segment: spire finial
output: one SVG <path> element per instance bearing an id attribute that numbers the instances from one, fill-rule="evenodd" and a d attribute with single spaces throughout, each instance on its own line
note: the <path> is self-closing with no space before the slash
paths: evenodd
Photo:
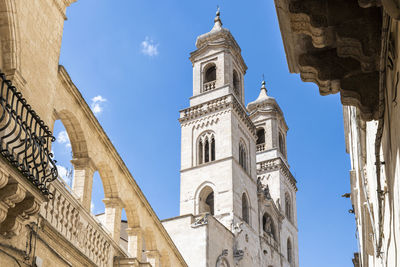
<path id="1" fill-rule="evenodd" d="M 265 84 L 266 84 L 264 76 L 264 74 L 262 74 L 262 85 L 261 90 L 265 90 L 266 94 L 267 92 L 267 90 Z"/>
<path id="2" fill-rule="evenodd" d="M 220 8 L 217 4 L 217 8 L 216 17 L 214 19 L 214 26 L 212 30 L 220 30 L 222 27 L 222 23 L 220 17 Z"/>

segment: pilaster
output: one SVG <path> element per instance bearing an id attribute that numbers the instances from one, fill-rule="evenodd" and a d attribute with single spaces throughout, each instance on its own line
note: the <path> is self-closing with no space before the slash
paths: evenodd
<path id="1" fill-rule="evenodd" d="M 128 228 L 127 227 L 126 232 L 128 236 L 128 252 L 132 257 L 136 258 L 140 261 L 142 260 L 142 256 L 143 238 L 143 232 L 141 228 L 139 227 L 134 227 L 132 228 Z"/>
<path id="2" fill-rule="evenodd" d="M 72 188 L 74 192 L 78 197 L 85 209 L 90 211 L 91 201 L 91 197 L 93 180 L 93 176 L 95 169 L 94 165 L 90 158 L 80 158 L 76 159 L 72 159 L 71 162 L 74 167 L 74 175 L 73 184 Z"/>
<path id="3" fill-rule="evenodd" d="M 121 221 L 121 216 L 123 205 L 123 204 L 120 198 L 106 198 L 102 200 L 105 205 L 105 224 L 107 228 L 111 231 L 112 236 L 116 242 L 119 242 L 120 237 Z"/>

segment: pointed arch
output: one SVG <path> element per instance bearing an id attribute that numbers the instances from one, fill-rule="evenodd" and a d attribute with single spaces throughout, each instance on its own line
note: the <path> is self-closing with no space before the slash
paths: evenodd
<path id="1" fill-rule="evenodd" d="M 215 135 L 213 131 L 208 130 L 204 132 L 203 132 L 198 136 L 196 145 L 197 149 L 197 163 L 198 165 L 212 161 L 214 161 L 216 157 L 216 144 Z"/>
<path id="2" fill-rule="evenodd" d="M 213 184 L 209 182 L 204 182 L 204 183 L 200 185 L 197 189 L 195 193 L 195 215 L 207 212 L 214 216 L 215 208 L 215 188 L 214 184 Z"/>

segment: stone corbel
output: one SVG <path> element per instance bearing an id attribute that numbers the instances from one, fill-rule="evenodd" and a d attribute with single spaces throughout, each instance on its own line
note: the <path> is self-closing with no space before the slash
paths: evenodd
<path id="1" fill-rule="evenodd" d="M 7 237 L 11 237 L 15 235 L 18 235 L 23 226 L 23 222 L 29 219 L 31 215 L 37 214 L 40 208 L 40 204 L 35 198 L 30 196 L 26 198 L 21 202 L 17 204 L 12 208 L 10 208 L 7 217 L 0 226 L 0 233 Z"/>

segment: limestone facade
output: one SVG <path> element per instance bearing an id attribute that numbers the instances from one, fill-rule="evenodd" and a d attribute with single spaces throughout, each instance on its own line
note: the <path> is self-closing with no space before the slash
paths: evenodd
<path id="1" fill-rule="evenodd" d="M 400 212 L 399 206 L 400 192 L 399 130 L 400 125 L 398 100 L 399 88 L 399 21 L 400 17 L 399 0 L 317 1 L 277 0 L 275 2 L 290 72 L 299 73 L 302 81 L 311 81 L 317 84 L 322 95 L 340 92 L 342 102 L 347 152 L 350 156 L 351 168 L 349 175 L 351 187 L 345 197 L 349 197 L 353 206 L 350 212 L 355 214 L 359 251 L 354 254 L 353 263 L 355 267 L 385 267 L 400 266 L 398 239 L 400 228 L 399 220 Z"/>
<path id="2" fill-rule="evenodd" d="M 296 205 L 296 182 L 291 174 L 287 163 L 285 146 L 287 127 L 282 112 L 274 98 L 268 96 L 263 84 L 259 98 L 245 107 L 244 103 L 244 78 L 247 68 L 241 55 L 241 49 L 228 29 L 223 28 L 218 11 L 212 30 L 198 37 L 196 43 L 197 50 L 191 53 L 190 58 L 193 68 L 193 95 L 190 99 L 190 107 L 180 111 L 181 135 L 181 171 L 180 216 L 162 221 L 164 226 L 182 254 L 189 266 L 269 266 L 299 267 L 298 254 Z"/>
<path id="3" fill-rule="evenodd" d="M 0 0 L 0 69 L 10 81 L 2 82 L 1 101 L 1 116 L 6 118 L 23 130 L 22 135 L 11 131 L 9 136 L 1 134 L 2 156 L 0 162 L 0 266 L 20 266 L 25 264 L 42 266 L 188 266 L 149 204 L 126 166 L 77 88 L 71 80 L 65 68 L 59 65 L 59 56 L 66 9 L 75 0 L 44 0 L 26 1 Z M 52 135 L 46 131 L 53 129 L 55 120 L 61 120 L 67 131 L 72 145 L 74 173 L 73 189 L 68 188 L 60 179 L 40 183 L 43 176 L 35 177 L 29 170 L 34 162 L 24 165 L 13 159 L 18 155 L 20 160 L 30 160 L 20 154 L 22 147 L 14 146 L 13 151 L 3 150 L 7 138 L 16 138 L 8 143 L 25 145 L 25 152 L 30 153 L 37 148 L 43 148 L 32 155 L 43 155 L 50 161 L 51 141 L 46 142 Z M 105 196 L 105 217 L 102 225 L 90 212 L 90 207 L 93 173 L 99 171 L 103 183 Z M 24 116 L 16 118 L 14 113 L 9 112 L 10 107 L 19 110 L 14 101 L 9 107 L 4 104 L 11 99 L 2 89 L 14 92 L 14 95 L 22 98 L 17 102 L 41 117 L 36 118 L 42 128 L 49 127 L 43 132 L 33 128 L 27 129 L 26 124 L 20 123 Z M 120 245 L 121 217 L 122 208 L 126 210 L 127 220 L 123 226 L 127 235 L 127 246 Z M 35 168 L 42 168 L 42 173 L 48 175 L 50 170 L 54 169 L 52 163 L 36 157 L 36 161 L 41 160 Z M 0 121 L 1 130 L 6 129 L 8 124 Z"/>

